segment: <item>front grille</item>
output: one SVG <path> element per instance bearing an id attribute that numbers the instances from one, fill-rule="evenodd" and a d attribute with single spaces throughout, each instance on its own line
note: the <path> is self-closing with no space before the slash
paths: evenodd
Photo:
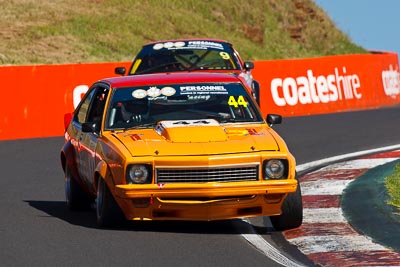
<path id="1" fill-rule="evenodd" d="M 229 167 L 207 168 L 160 168 L 156 170 L 156 183 L 195 183 L 218 182 L 230 182 L 253 181 L 258 181 L 258 173 L 259 165 L 254 165 L 252 166 Z"/>

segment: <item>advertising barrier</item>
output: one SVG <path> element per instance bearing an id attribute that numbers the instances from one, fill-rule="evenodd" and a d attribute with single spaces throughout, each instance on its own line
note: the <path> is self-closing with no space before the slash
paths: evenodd
<path id="1" fill-rule="evenodd" d="M 260 102 L 264 115 L 268 113 L 276 113 L 286 116 L 297 116 L 374 108 L 397 104 L 400 100 L 400 77 L 397 53 L 375 53 L 373 54 L 330 56 L 318 58 L 290 60 L 256 61 L 253 73 L 255 79 L 259 81 L 261 89 Z"/>
<path id="2" fill-rule="evenodd" d="M 397 53 L 375 53 L 374 54 L 334 56 L 306 59 L 280 60 L 269 60 L 255 61 L 254 77 L 260 84 L 260 103 L 264 116 L 268 113 L 276 113 L 285 116 L 298 116 L 373 108 L 398 104 L 400 100 L 400 76 Z M 90 85 L 102 78 L 116 76 L 113 69 L 118 66 L 129 66 L 131 62 L 115 62 L 111 63 L 45 65 L 19 66 L 0 66 L 0 76 L 2 83 L 2 96 L 0 102 L 0 140 L 59 136 L 63 136 L 64 126 L 64 114 L 72 112 Z"/>
<path id="3" fill-rule="evenodd" d="M 63 114 L 74 111 L 74 102 L 77 103 L 91 84 L 101 78 L 115 76 L 114 69 L 117 66 L 129 66 L 129 63 L 99 63 L 97 64 L 73 64 L 51 65 L 17 66 L 4 66 L 0 67 L 0 79 L 2 82 L 2 96 L 0 102 L 0 140 L 57 136 L 62 136 L 64 128 Z"/>

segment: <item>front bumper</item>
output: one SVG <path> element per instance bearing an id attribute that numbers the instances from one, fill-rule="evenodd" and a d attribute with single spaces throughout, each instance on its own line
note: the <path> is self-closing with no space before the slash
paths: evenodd
<path id="1" fill-rule="evenodd" d="M 134 220 L 218 220 L 259 216 L 264 216 L 279 215 L 281 212 L 281 205 L 287 194 L 295 192 L 297 187 L 297 180 L 293 179 L 288 180 L 234 183 L 178 184 L 172 184 L 158 185 L 154 184 L 144 185 L 117 185 L 115 188 L 115 194 L 116 200 L 123 211 L 127 219 Z"/>
<path id="2" fill-rule="evenodd" d="M 218 183 L 192 184 L 166 184 L 130 185 L 116 185 L 115 190 L 116 196 L 122 198 L 132 198 L 155 197 L 179 197 L 183 198 L 188 197 L 219 197 L 228 195 L 229 196 L 239 196 L 252 194 L 259 195 L 272 194 L 291 193 L 296 191 L 297 184 L 297 180 L 291 179 L 289 180 L 255 182 L 233 183 L 224 184 Z"/>

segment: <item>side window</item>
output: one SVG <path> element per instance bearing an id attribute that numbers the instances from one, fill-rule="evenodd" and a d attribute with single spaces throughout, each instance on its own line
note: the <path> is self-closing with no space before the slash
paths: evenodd
<path id="1" fill-rule="evenodd" d="M 92 122 L 97 123 L 100 127 L 100 123 L 101 123 L 104 110 L 107 97 L 109 90 L 106 88 L 102 87 L 98 87 L 94 96 L 92 103 L 89 110 L 89 114 L 87 118 L 87 122 Z"/>
<path id="2" fill-rule="evenodd" d="M 85 98 L 83 99 L 81 104 L 78 108 L 75 119 L 80 123 L 91 122 L 100 124 L 105 106 L 106 100 L 109 90 L 106 88 L 98 86 L 100 87 L 93 88 Z"/>
<path id="3" fill-rule="evenodd" d="M 78 108 L 78 110 L 76 114 L 75 120 L 79 122 L 79 123 L 83 123 L 86 122 L 86 119 L 88 112 L 89 107 L 92 99 L 94 95 L 96 90 L 91 90 L 89 94 L 88 93 L 84 99 L 83 99 L 81 104 Z"/>

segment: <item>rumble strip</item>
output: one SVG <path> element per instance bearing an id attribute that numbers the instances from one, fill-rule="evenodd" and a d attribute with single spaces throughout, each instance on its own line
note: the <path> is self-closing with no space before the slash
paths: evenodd
<path id="1" fill-rule="evenodd" d="M 368 237 L 360 234 L 349 224 L 343 214 L 340 204 L 340 199 L 343 191 L 349 183 L 360 176 L 368 170 L 383 164 L 391 162 L 400 158 L 400 144 L 381 148 L 347 154 L 298 165 L 296 169 L 299 172 L 306 172 L 319 166 L 328 166 L 302 176 L 300 180 L 302 188 L 304 220 L 300 228 L 289 230 L 282 233 L 289 243 L 297 246 L 299 250 L 318 266 L 400 266 L 400 253 L 392 250 L 374 242 Z M 268 257 L 281 265 L 297 267 L 303 265 L 284 256 L 280 251 L 254 232 L 249 234 L 241 234 L 245 239 Z M 339 161 L 343 163 L 332 164 Z"/>
<path id="2" fill-rule="evenodd" d="M 325 266 L 400 266 L 400 253 L 392 250 L 374 242 L 373 240 L 366 236 L 362 235 L 352 228 L 344 216 L 341 206 L 340 199 L 343 191 L 349 183 L 360 176 L 368 170 L 373 168 L 396 160 L 400 158 L 400 150 L 382 153 L 367 157 L 363 157 L 348 161 L 331 165 L 313 172 L 307 174 L 300 178 L 302 189 L 304 216 L 303 225 L 299 228 L 282 232 L 288 242 L 298 247 L 298 249 L 317 265 Z"/>

